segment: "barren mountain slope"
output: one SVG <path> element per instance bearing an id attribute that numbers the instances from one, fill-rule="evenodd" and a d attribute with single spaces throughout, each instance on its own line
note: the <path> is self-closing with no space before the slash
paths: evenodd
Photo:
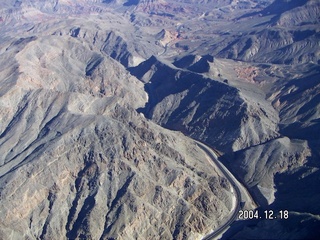
<path id="1" fill-rule="evenodd" d="M 233 196 L 229 182 L 217 171 L 208 165 L 207 157 L 192 141 L 178 133 L 165 130 L 148 121 L 137 113 L 135 109 L 144 105 L 146 98 L 142 83 L 129 74 L 123 67 L 102 51 L 98 52 L 90 49 L 89 45 L 82 40 L 71 35 L 49 34 L 42 32 L 40 23 L 33 32 L 38 31 L 37 37 L 9 39 L 1 44 L 8 46 L 1 54 L 1 77 L 0 124 L 1 128 L 0 143 L 1 161 L 0 171 L 1 193 L 0 210 L 3 217 L 1 223 L 0 238 L 29 239 L 91 238 L 156 239 L 182 239 L 184 235 L 191 239 L 198 238 L 218 225 L 228 214 L 232 207 Z M 52 30 L 56 24 L 52 22 Z"/>

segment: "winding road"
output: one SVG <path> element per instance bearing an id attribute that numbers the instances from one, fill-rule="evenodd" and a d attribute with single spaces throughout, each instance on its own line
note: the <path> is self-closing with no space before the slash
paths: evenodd
<path id="1" fill-rule="evenodd" d="M 237 218 L 238 214 L 241 209 L 241 203 L 243 199 L 242 198 L 243 194 L 248 195 L 248 193 L 247 192 L 243 192 L 243 187 L 230 172 L 219 160 L 218 162 L 218 157 L 217 155 L 211 148 L 204 144 L 200 142 L 196 141 L 197 146 L 203 150 L 211 159 L 215 165 L 219 168 L 222 173 L 227 179 L 231 184 L 235 192 L 236 204 L 236 205 L 232 212 L 230 217 L 225 223 L 203 238 L 203 240 L 207 240 L 216 238 L 217 237 L 227 229 Z"/>

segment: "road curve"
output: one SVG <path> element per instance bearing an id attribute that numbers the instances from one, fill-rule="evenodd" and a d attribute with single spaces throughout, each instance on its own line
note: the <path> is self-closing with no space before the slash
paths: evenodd
<path id="1" fill-rule="evenodd" d="M 204 144 L 200 142 L 196 141 L 197 146 L 203 150 L 212 160 L 231 184 L 235 192 L 236 201 L 236 205 L 232 212 L 231 216 L 230 217 L 224 224 L 220 226 L 211 233 L 204 237 L 203 240 L 207 240 L 216 238 L 218 236 L 228 228 L 237 218 L 239 211 L 241 208 L 241 194 L 240 189 L 237 182 L 233 180 L 235 179 L 234 178 L 224 165 L 219 161 L 218 162 L 218 158 L 216 154 L 211 148 Z"/>

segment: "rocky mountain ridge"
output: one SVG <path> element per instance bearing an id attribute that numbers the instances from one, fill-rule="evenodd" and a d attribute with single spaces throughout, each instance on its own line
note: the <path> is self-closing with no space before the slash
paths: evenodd
<path id="1" fill-rule="evenodd" d="M 145 88 L 149 96 L 149 100 L 144 109 L 141 110 L 147 117 L 152 119 L 159 124 L 171 129 L 179 130 L 195 138 L 206 142 L 214 146 L 223 151 L 234 151 L 245 148 L 249 145 L 255 145 L 273 138 L 277 137 L 276 129 L 277 117 L 277 113 L 273 110 L 271 106 L 259 106 L 247 100 L 245 96 L 236 89 L 218 81 L 206 78 L 200 75 L 168 66 L 152 56 L 150 59 L 142 63 L 138 66 L 130 70 L 132 74 L 146 83 Z M 269 112 L 262 112 L 269 108 Z M 245 139 L 242 137 L 246 134 Z"/>
<path id="2" fill-rule="evenodd" d="M 1 212 L 4 217 L 1 223 L 1 237 L 57 239 L 62 237 L 73 238 L 136 238 L 182 238 L 185 234 L 192 238 L 198 238 L 220 223 L 232 207 L 232 194 L 227 181 L 216 171 L 208 170 L 206 157 L 194 143 L 183 136 L 163 129 L 148 121 L 137 113 L 135 109 L 144 105 L 146 98 L 142 83 L 129 74 L 122 65 L 107 55 L 105 51 L 97 52 L 86 47 L 77 37 L 52 34 L 15 42 L 2 54 L 4 63 L 15 52 L 11 73 L 7 68 L 2 69 L 3 75 L 1 97 L 1 130 L 0 143 L 1 159 L 0 176 L 1 186 Z"/>

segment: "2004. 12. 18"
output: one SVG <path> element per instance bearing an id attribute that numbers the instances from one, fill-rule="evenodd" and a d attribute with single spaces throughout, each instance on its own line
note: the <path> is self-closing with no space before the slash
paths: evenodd
<path id="1" fill-rule="evenodd" d="M 239 212 L 238 219 L 242 220 L 261 219 L 269 220 L 280 219 L 288 219 L 289 217 L 289 211 L 287 210 L 280 210 L 276 212 L 273 210 L 265 210 L 262 212 L 257 211 L 259 210 L 240 210 Z"/>

